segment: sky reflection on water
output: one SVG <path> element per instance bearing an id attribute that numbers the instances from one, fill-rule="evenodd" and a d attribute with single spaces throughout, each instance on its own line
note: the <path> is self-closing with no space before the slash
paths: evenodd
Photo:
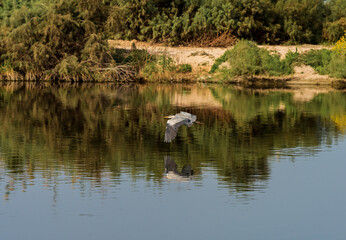
<path id="1" fill-rule="evenodd" d="M 198 239 L 342 239 L 346 234 L 344 227 L 346 192 L 345 130 L 346 102 L 345 93 L 337 91 L 318 93 L 311 99 L 297 100 L 293 91 L 251 91 L 222 86 L 191 86 L 171 85 L 120 87 L 97 85 L 80 87 L 62 86 L 7 85 L 0 88 L 0 192 L 2 198 L 0 206 L 0 239 L 175 239 L 179 237 Z M 193 112 L 203 124 L 181 129 L 172 144 L 163 144 L 165 123 L 164 116 L 181 110 Z M 164 158 L 168 156 L 175 160 L 180 174 L 184 165 L 190 165 L 194 172 L 193 176 L 183 178 L 179 175 L 167 177 Z"/>

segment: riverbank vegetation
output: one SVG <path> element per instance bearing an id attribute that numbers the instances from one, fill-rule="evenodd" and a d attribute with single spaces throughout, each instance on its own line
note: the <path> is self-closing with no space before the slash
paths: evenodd
<path id="1" fill-rule="evenodd" d="M 104 6 L 101 1 L 71 1 L 64 0 L 60 1 L 18 1 L 16 6 L 13 1 L 4 1 L 3 6 L 11 9 L 2 13 L 1 42 L 1 48 L 0 73 L 3 78 L 13 80 L 34 80 L 38 79 L 49 80 L 92 80 L 99 81 L 107 79 L 124 80 L 134 79 L 134 73 L 131 68 L 122 66 L 117 63 L 111 53 L 106 41 L 102 37 L 102 28 L 107 16 L 103 14 Z"/>
<path id="2" fill-rule="evenodd" d="M 243 40 L 237 43 L 231 50 L 227 50 L 224 55 L 219 58 L 213 66 L 210 72 L 213 73 L 218 69 L 218 66 L 224 62 L 228 63 L 229 67 L 222 72 L 226 73 L 228 77 L 241 76 L 246 76 L 261 75 L 278 76 L 291 74 L 293 71 L 292 67 L 292 63 L 297 59 L 298 53 L 289 52 L 285 59 L 281 60 L 279 55 L 274 53 L 272 54 L 268 50 L 258 47 L 254 42 Z"/>
<path id="3" fill-rule="evenodd" d="M 293 67 L 297 65 L 305 64 L 311 66 L 321 75 L 328 75 L 337 78 L 346 78 L 346 46 L 344 35 L 331 50 L 325 49 L 315 50 L 311 50 L 305 53 L 301 54 L 297 52 L 288 52 L 284 58 L 280 60 L 280 55 L 275 52 L 271 52 L 263 48 L 260 48 L 253 42 L 245 40 L 240 41 L 231 49 L 226 51 L 220 58 L 216 59 L 215 63 L 212 67 L 210 73 L 213 73 L 219 71 L 223 79 L 230 78 L 238 76 L 251 77 L 258 75 L 271 77 L 272 76 L 283 76 L 292 74 L 294 72 Z M 219 68 L 222 63 L 227 63 L 225 68 Z"/>
<path id="4" fill-rule="evenodd" d="M 142 77 L 149 79 L 155 74 L 160 77 L 164 72 L 181 74 L 192 71 L 191 66 L 180 66 L 172 62 L 168 56 L 149 56 L 134 49 L 135 54 L 129 52 L 125 57 L 117 55 L 117 51 L 108 46 L 107 39 L 134 39 L 166 43 L 172 45 L 182 44 L 212 46 L 232 45 L 239 39 L 247 39 L 260 44 L 286 44 L 335 42 L 341 37 L 346 26 L 345 1 L 339 0 L 324 1 L 320 0 L 258 0 L 254 1 L 242 0 L 220 0 L 216 1 L 200 0 L 177 0 L 171 1 L 155 0 L 84 0 L 1 0 L 0 5 L 0 78 L 7 80 L 58 80 L 87 81 L 132 81 Z M 262 74 L 277 75 L 288 74 L 292 71 L 287 60 L 282 61 L 276 56 L 256 49 L 252 43 L 249 56 L 257 55 L 252 61 L 260 61 L 262 65 L 253 67 L 245 72 L 235 67 L 231 74 Z M 337 66 L 346 58 L 339 58 L 339 53 L 330 53 L 330 60 L 333 64 L 328 68 L 338 72 Z M 337 77 L 343 77 L 343 74 L 333 73 Z M 145 58 L 132 57 L 135 55 L 145 56 Z"/>
<path id="5" fill-rule="evenodd" d="M 187 78 L 188 74 L 192 72 L 192 68 L 190 64 L 178 64 L 166 53 L 158 55 L 149 54 L 148 51 L 141 49 L 135 49 L 129 50 L 112 48 L 112 55 L 117 62 L 125 66 L 132 68 L 136 73 L 135 77 L 139 80 L 154 82 L 176 81 L 180 79 L 181 80 Z"/>
<path id="6" fill-rule="evenodd" d="M 114 37 L 126 39 L 137 39 L 143 41 L 152 41 L 167 42 L 172 44 L 193 43 L 199 44 L 201 40 L 208 39 L 212 42 L 220 37 L 224 39 L 235 37 L 241 39 L 253 40 L 260 44 L 277 44 L 288 43 L 292 44 L 305 43 L 311 43 L 316 44 L 324 41 L 335 42 L 342 36 L 346 25 L 345 12 L 346 6 L 344 0 L 331 0 L 327 1 L 319 0 L 219 0 L 215 1 L 207 0 L 176 0 L 172 1 L 156 0 L 147 0 L 143 1 L 133 0 L 115 0 L 109 2 L 111 9 L 107 23 L 107 32 Z"/>

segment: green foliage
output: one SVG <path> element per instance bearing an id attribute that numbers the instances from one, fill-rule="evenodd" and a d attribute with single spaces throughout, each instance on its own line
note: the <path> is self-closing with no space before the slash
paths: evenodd
<path id="1" fill-rule="evenodd" d="M 334 76 L 340 78 L 346 78 L 346 31 L 345 29 L 344 35 L 340 37 L 340 38 L 332 49 L 331 60 L 328 67 L 329 69 L 329 73 Z"/>
<path id="2" fill-rule="evenodd" d="M 331 60 L 331 51 L 326 49 L 321 49 L 323 50 L 313 50 L 309 51 L 302 56 L 303 58 L 303 62 L 308 65 L 309 65 L 315 69 L 315 70 L 321 74 L 327 74 L 326 66 L 328 65 Z"/>
<path id="3" fill-rule="evenodd" d="M 155 75 L 162 76 L 159 74 L 162 74 L 175 71 L 177 68 L 172 58 L 171 58 L 165 54 L 161 55 L 158 55 L 148 61 L 145 65 L 142 70 L 143 74 L 149 79 L 152 79 Z"/>
<path id="4" fill-rule="evenodd" d="M 217 58 L 212 66 L 210 72 L 208 73 L 213 73 L 218 69 L 220 65 L 228 60 L 230 56 L 230 50 L 227 50 L 221 57 Z"/>
<path id="5" fill-rule="evenodd" d="M 103 24 L 106 20 L 108 15 L 105 4 L 100 0 L 93 1 L 61 0 L 57 1 L 45 0 L 40 1 L 19 1 L 11 5 L 11 1 L 5 1 L 6 11 L 2 10 L 3 21 L 1 23 L 0 39 L 1 53 L 0 66 L 7 66 L 1 68 L 1 78 L 8 79 L 9 73 L 4 69 L 10 69 L 10 72 L 14 71 L 19 79 L 27 79 L 28 73 L 30 73 L 30 78 L 37 78 L 65 80 L 97 80 L 110 78 L 108 69 L 115 70 L 117 66 L 115 60 L 111 55 L 107 42 L 102 38 Z"/>
<path id="6" fill-rule="evenodd" d="M 342 36 L 346 28 L 346 19 L 344 16 L 336 21 L 332 22 L 326 22 L 324 27 L 323 30 L 323 37 L 327 42 L 334 43 Z"/>
<path id="7" fill-rule="evenodd" d="M 238 42 L 230 52 L 228 61 L 230 65 L 229 72 L 231 76 L 247 76 L 263 74 L 262 61 L 261 56 L 261 52 L 255 43 L 250 41 L 243 40 Z"/>
<path id="8" fill-rule="evenodd" d="M 178 67 L 178 72 L 186 73 L 188 72 L 192 72 L 192 66 L 189 64 L 180 64 Z"/>
<path id="9" fill-rule="evenodd" d="M 293 72 L 292 68 L 292 64 L 298 57 L 298 53 L 289 53 L 287 59 L 281 60 L 279 55 L 275 53 L 270 52 L 266 49 L 260 48 L 253 42 L 245 40 L 241 40 L 234 47 L 234 48 L 225 52 L 225 54 L 215 61 L 215 63 L 212 67 L 211 72 L 215 72 L 220 64 L 227 61 L 231 67 L 225 72 L 230 76 L 245 76 L 262 75 L 277 76 L 290 74 Z"/>
<path id="10" fill-rule="evenodd" d="M 90 74 L 85 66 L 84 66 L 78 61 L 78 57 L 72 55 L 65 58 L 58 63 L 53 70 L 53 73 L 58 76 L 59 79 L 64 80 L 78 80 L 82 79 L 86 76 L 90 76 Z"/>
<path id="11" fill-rule="evenodd" d="M 346 26 L 346 8 L 344 0 L 234 0 L 175 0 L 171 1 L 155 0 L 12 0 L 1 0 L 0 5 L 0 57 L 1 79 L 6 78 L 10 75 L 25 79 L 28 73 L 33 74 L 37 73 L 37 77 L 60 78 L 59 73 L 56 69 L 68 62 L 75 63 L 75 59 L 80 68 L 88 68 L 88 71 L 76 71 L 83 72 L 83 79 L 96 80 L 109 78 L 109 69 L 114 70 L 117 66 L 117 59 L 122 59 L 110 51 L 105 39 L 110 37 L 124 39 L 136 39 L 148 41 L 165 42 L 173 45 L 190 44 L 220 45 L 222 43 L 231 45 L 235 43 L 237 39 L 245 39 L 263 43 L 275 44 L 280 43 L 319 43 L 323 41 L 334 42 L 341 37 Z M 289 62 L 283 63 L 277 56 L 249 47 L 249 62 L 259 64 L 263 67 L 243 66 L 246 74 L 262 74 L 277 75 L 281 72 L 289 72 Z M 130 64 L 137 69 L 144 65 L 139 56 L 132 56 L 136 63 Z M 213 72 L 227 57 L 228 52 L 224 57 L 217 61 L 210 72 Z M 71 68 L 64 68 L 64 72 L 71 71 L 71 77 L 77 72 Z M 335 64 L 340 60 L 334 57 Z M 168 65 L 163 62 L 162 66 Z"/>
<path id="12" fill-rule="evenodd" d="M 230 33 L 237 38 L 251 40 L 261 43 L 318 43 L 324 40 L 332 41 L 340 38 L 340 29 L 344 26 L 342 18 L 346 18 L 345 11 L 345 1 L 341 0 L 332 0 L 328 1 L 318 0 L 278 0 L 274 1 L 268 0 L 243 0 L 191 1 L 187 0 L 161 1 L 147 0 L 143 1 L 133 0 L 122 1 L 115 0 L 111 2 L 111 9 L 106 25 L 107 33 L 118 38 L 146 40 L 151 40 L 173 44 L 192 43 L 200 40 L 202 36 L 207 36 L 210 41 L 225 33 Z"/>
<path id="13" fill-rule="evenodd" d="M 280 40 L 295 44 L 300 43 L 318 43 L 321 41 L 323 24 L 325 20 L 328 10 L 326 6 L 325 1 L 321 0 L 279 0 L 276 4 L 276 8 L 280 16 L 281 26 L 283 26 L 283 39 Z"/>
<path id="14" fill-rule="evenodd" d="M 344 31 L 346 28 L 346 1 L 342 0 L 329 0 L 327 1 L 326 2 L 326 6 L 328 13 L 326 20 L 324 23 L 323 32 L 323 39 L 331 43 L 335 43 L 344 33 Z"/>
<path id="15" fill-rule="evenodd" d="M 147 64 L 156 60 L 155 56 L 149 54 L 148 51 L 144 50 L 140 50 L 138 49 L 129 51 L 127 50 L 117 49 L 113 49 L 112 54 L 116 61 L 122 64 L 130 65 L 134 67 L 137 71 L 139 71 L 147 65 Z"/>
<path id="16" fill-rule="evenodd" d="M 295 52 L 289 51 L 288 52 L 285 56 L 285 59 L 283 60 L 287 66 L 288 65 L 291 66 L 291 65 L 300 61 L 300 55 L 297 51 L 297 48 Z"/>
<path id="17" fill-rule="evenodd" d="M 328 75 L 338 78 L 346 78 L 346 55 L 345 51 L 339 51 L 333 50 L 335 51 L 323 49 L 321 50 L 312 50 L 304 54 L 302 57 L 304 63 L 314 68 L 319 74 Z"/>
<path id="18" fill-rule="evenodd" d="M 0 11 L 0 20 L 12 28 L 16 28 L 36 16 L 39 10 L 44 16 L 49 12 L 53 15 L 57 10 L 62 16 L 70 14 L 73 20 L 77 21 L 84 34 L 100 33 L 117 38 L 128 39 L 151 40 L 173 44 L 190 43 L 201 41 L 201 36 L 206 36 L 211 41 L 226 33 L 231 34 L 237 38 L 251 40 L 261 43 L 318 43 L 322 41 L 334 42 L 341 37 L 345 28 L 346 9 L 345 0 L 331 0 L 327 1 L 319 0 L 231 0 L 204 1 L 200 0 L 175 0 L 171 1 L 153 0 L 86 0 L 82 1 L 78 0 L 67 1 L 63 0 L 2 0 Z M 50 25 L 50 32 L 54 29 L 54 25 Z M 49 17 L 54 21 L 55 17 Z"/>
<path id="19" fill-rule="evenodd" d="M 330 62 L 327 67 L 329 75 L 333 76 L 337 78 L 346 78 L 346 54 L 344 53 L 332 52 Z"/>
<path id="20" fill-rule="evenodd" d="M 280 59 L 279 55 L 258 47 L 255 43 L 244 40 L 237 43 L 233 49 L 226 51 L 224 55 L 217 59 L 210 72 L 215 72 L 222 63 L 229 62 L 230 68 L 222 71 L 227 77 L 240 76 L 266 75 L 273 76 L 279 76 L 293 74 L 293 65 L 302 63 L 313 67 L 319 74 L 332 76 L 338 78 L 346 78 L 346 52 L 343 46 L 344 37 L 343 36 L 332 50 L 325 49 L 317 50 L 311 50 L 301 55 L 297 52 L 288 52 L 284 59 Z"/>

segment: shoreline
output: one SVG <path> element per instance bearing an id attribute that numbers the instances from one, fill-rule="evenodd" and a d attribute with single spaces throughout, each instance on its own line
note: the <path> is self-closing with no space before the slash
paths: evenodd
<path id="1" fill-rule="evenodd" d="M 279 90 L 277 91 L 306 90 L 317 89 L 325 91 L 346 91 L 346 87 L 336 87 L 332 85 L 320 84 L 309 84 L 302 82 L 298 84 L 283 84 L 284 81 L 277 81 L 276 84 L 266 82 L 262 81 L 257 84 L 255 80 L 254 83 L 248 82 L 246 84 L 234 81 L 225 82 L 207 81 L 190 81 L 187 79 L 180 81 L 173 81 L 169 82 L 165 81 L 157 82 L 124 82 L 104 81 L 100 82 L 90 81 L 85 82 L 71 81 L 63 80 L 65 81 L 47 81 L 49 80 L 40 81 L 10 80 L 0 81 L 0 87 L 21 87 L 26 86 L 30 88 L 33 87 L 44 87 L 42 88 L 51 87 L 81 87 L 85 88 L 97 86 L 117 87 L 118 86 L 122 87 L 131 86 L 143 86 L 150 85 L 175 86 L 173 85 L 180 86 L 178 85 L 185 86 L 197 85 L 210 86 L 217 85 L 232 86 L 236 88 L 244 89 L 261 90 Z"/>
<path id="2" fill-rule="evenodd" d="M 19 83 L 28 84 L 59 85 L 64 84 L 70 85 L 109 84 L 114 85 L 155 84 L 218 84 L 233 85 L 248 88 L 270 88 L 274 89 L 279 88 L 303 88 L 318 87 L 331 88 L 337 90 L 342 90 L 346 89 L 346 80 L 334 79 L 328 79 L 324 81 L 318 82 L 312 80 L 308 81 L 305 81 L 301 79 L 288 77 L 275 77 L 257 76 L 250 79 L 246 79 L 242 77 L 236 77 L 230 80 L 224 81 L 221 82 L 212 78 L 204 78 L 204 76 L 188 75 L 181 74 L 183 75 L 179 77 L 176 76 L 169 79 L 163 79 L 159 81 L 148 81 L 138 77 L 137 81 L 126 81 L 118 82 L 113 80 L 105 81 L 78 81 L 62 80 L 58 81 L 44 80 L 5 80 L 0 80 L 0 86 L 4 84 L 21 84 Z"/>
<path id="3" fill-rule="evenodd" d="M 17 82 L 60 82 L 58 81 L 77 83 L 96 83 L 100 82 L 117 84 L 156 83 L 219 83 L 241 85 L 245 87 L 266 88 L 305 86 L 328 86 L 338 89 L 346 89 L 346 79 L 339 79 L 319 74 L 310 66 L 302 64 L 294 67 L 294 73 L 289 75 L 279 76 L 273 76 L 257 75 L 250 77 L 243 76 L 221 79 L 217 73 L 209 73 L 216 59 L 220 58 L 226 51 L 234 47 L 200 47 L 182 46 L 172 47 L 134 40 L 129 41 L 123 40 L 108 40 L 109 47 L 114 50 L 129 54 L 132 54 L 134 50 L 145 50 L 147 56 L 163 56 L 172 59 L 175 66 L 175 70 L 164 69 L 162 72 L 153 72 L 146 76 L 140 69 L 136 74 L 133 66 L 131 66 L 131 62 L 127 65 L 128 71 L 133 72 L 133 79 L 126 78 L 122 82 L 121 78 L 117 80 L 110 76 L 109 80 L 105 79 L 99 81 L 92 79 L 77 80 L 72 78 L 59 80 L 49 78 L 49 74 L 39 80 L 35 78 L 27 78 L 26 73 L 24 76 L 7 74 L 3 72 L 0 75 L 0 82 L 12 81 Z M 282 60 L 288 52 L 294 52 L 303 53 L 311 50 L 330 49 L 332 46 L 312 45 L 305 44 L 305 45 L 261 45 L 257 46 L 278 54 Z M 191 65 L 190 71 L 184 72 L 177 71 L 180 65 Z M 229 66 L 227 62 L 225 62 L 219 66 L 220 70 Z M 45 76 L 43 72 L 42 74 L 36 74 L 36 76 Z"/>
<path id="4" fill-rule="evenodd" d="M 216 59 L 222 56 L 227 50 L 232 49 L 232 47 L 220 48 L 222 47 L 193 47 L 185 46 L 171 47 L 160 44 L 156 44 L 138 41 L 136 40 L 108 40 L 109 47 L 132 51 L 133 49 L 146 50 L 149 54 L 158 55 L 162 55 L 164 54 L 172 58 L 176 64 L 188 64 L 192 66 L 192 72 L 183 74 L 175 74 L 174 79 L 164 79 L 163 82 L 205 82 L 218 83 L 219 81 L 215 74 L 210 74 L 209 72 Z M 224 81 L 224 83 L 243 84 L 253 86 L 264 84 L 267 85 L 271 83 L 275 85 L 280 82 L 280 85 L 292 86 L 301 85 L 318 85 L 333 86 L 336 82 L 339 88 L 341 85 L 344 89 L 346 86 L 346 81 L 343 79 L 339 79 L 319 74 L 310 66 L 302 64 L 302 65 L 294 67 L 294 74 L 279 77 L 263 76 L 261 75 L 252 77 L 250 80 L 245 77 L 237 77 Z M 259 45 L 259 47 L 278 53 L 282 59 L 289 51 L 293 52 L 304 53 L 311 50 L 331 49 L 331 46 L 315 45 L 306 44 L 302 45 Z"/>

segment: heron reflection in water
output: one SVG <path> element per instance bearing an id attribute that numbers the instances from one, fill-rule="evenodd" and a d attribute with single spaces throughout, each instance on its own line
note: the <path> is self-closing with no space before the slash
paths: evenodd
<path id="1" fill-rule="evenodd" d="M 190 165 L 184 165 L 182 168 L 181 172 L 179 171 L 178 170 L 177 164 L 175 162 L 170 156 L 166 156 L 164 157 L 165 171 L 165 177 L 168 179 L 172 179 L 184 181 L 185 180 L 187 180 L 195 173 Z"/>
<path id="2" fill-rule="evenodd" d="M 170 118 L 168 119 L 166 128 L 164 142 L 171 142 L 176 137 L 178 130 L 181 125 L 186 125 L 184 126 L 190 127 L 192 126 L 194 122 L 201 124 L 201 123 L 195 120 L 197 119 L 196 115 L 191 114 L 186 112 L 181 111 L 181 112 L 174 115 L 170 115 L 165 117 L 166 118 Z"/>

